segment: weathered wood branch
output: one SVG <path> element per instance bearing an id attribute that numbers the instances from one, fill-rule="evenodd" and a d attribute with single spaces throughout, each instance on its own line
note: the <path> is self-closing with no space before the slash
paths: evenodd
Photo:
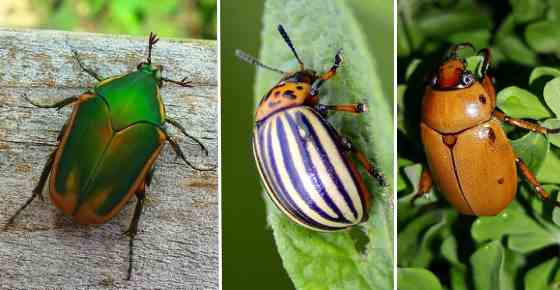
<path id="1" fill-rule="evenodd" d="M 170 146 L 166 146 L 156 164 L 157 168 L 152 184 L 147 191 L 148 199 L 141 221 L 135 249 L 133 281 L 125 281 L 128 255 L 128 239 L 120 234 L 128 228 L 134 207 L 135 198 L 109 223 L 99 226 L 78 226 L 61 214 L 46 197 L 45 203 L 37 199 L 20 215 L 13 226 L 0 233 L 0 289 L 95 289 L 99 288 L 162 289 L 217 289 L 219 276 L 218 213 L 217 172 L 197 172 L 178 160 Z M 0 227 L 4 226 L 7 220 L 30 195 L 48 155 L 55 148 L 57 134 L 68 117 L 71 107 L 60 110 L 35 108 L 22 97 L 25 93 L 29 98 L 42 103 L 48 103 L 82 93 L 97 82 L 81 70 L 72 55 L 72 50 L 77 51 L 85 65 L 93 69 L 103 76 L 117 75 L 134 70 L 137 64 L 146 59 L 147 38 L 40 30 L 12 30 L 0 29 Z M 172 84 L 165 84 L 161 92 L 169 116 L 175 118 L 194 136 L 200 139 L 209 149 L 209 156 L 204 156 L 198 146 L 170 127 L 190 161 L 201 167 L 217 166 L 217 104 L 218 100 L 216 47 L 214 41 L 175 40 L 161 39 L 153 51 L 153 62 L 164 65 L 164 76 L 175 79 L 187 76 L 195 87 L 185 88 Z"/>

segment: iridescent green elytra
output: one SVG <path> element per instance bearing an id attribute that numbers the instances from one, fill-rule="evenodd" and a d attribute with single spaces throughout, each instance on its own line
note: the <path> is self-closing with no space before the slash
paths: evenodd
<path id="1" fill-rule="evenodd" d="M 93 89 L 77 97 L 71 97 L 50 105 L 41 105 L 28 100 L 36 106 L 43 108 L 60 108 L 73 103 L 73 112 L 58 137 L 59 144 L 47 161 L 40 179 L 30 198 L 8 221 L 8 225 L 12 224 L 19 213 L 38 195 L 42 200 L 42 191 L 50 174 L 49 189 L 51 199 L 56 206 L 78 223 L 83 224 L 100 224 L 106 222 L 116 215 L 133 195 L 138 198 L 132 221 L 126 233 L 130 236 L 129 249 L 129 266 L 127 279 L 131 279 L 133 243 L 144 202 L 146 186 L 149 186 L 155 162 L 164 144 L 169 141 L 176 153 L 190 166 L 197 170 L 209 170 L 196 168 L 188 162 L 180 148 L 171 136 L 166 132 L 165 124 L 169 123 L 177 128 L 184 134 L 195 141 L 207 152 L 202 143 L 188 134 L 178 122 L 165 116 L 165 109 L 159 91 L 163 81 L 172 82 L 185 87 L 191 86 L 185 80 L 175 81 L 162 77 L 162 66 L 151 64 L 151 50 L 158 39 L 154 34 L 150 34 L 148 56 L 147 61 L 139 64 L 136 71 L 123 75 L 104 79 L 90 69 L 84 67 L 75 53 L 76 58 L 81 68 L 100 82 Z"/>

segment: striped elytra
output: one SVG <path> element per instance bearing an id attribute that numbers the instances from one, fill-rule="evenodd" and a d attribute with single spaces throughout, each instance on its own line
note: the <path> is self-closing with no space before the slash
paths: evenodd
<path id="1" fill-rule="evenodd" d="M 257 122 L 253 138 L 253 151 L 263 183 L 270 198 L 291 220 L 314 230 L 325 231 L 341 230 L 362 222 L 367 219 L 367 202 L 369 195 L 361 177 L 357 172 L 354 166 L 346 157 L 339 136 L 325 119 L 309 106 L 300 105 L 278 111 Z"/>

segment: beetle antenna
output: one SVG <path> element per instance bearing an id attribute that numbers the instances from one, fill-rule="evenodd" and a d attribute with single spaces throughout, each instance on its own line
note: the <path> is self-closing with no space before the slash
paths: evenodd
<path id="1" fill-rule="evenodd" d="M 490 66 L 491 54 L 490 49 L 486 48 L 482 49 L 478 52 L 478 55 L 482 54 L 484 58 L 483 63 L 481 68 L 481 72 L 483 76 L 486 75 L 487 72 Z"/>
<path id="2" fill-rule="evenodd" d="M 149 41 L 148 55 L 147 62 L 149 64 L 151 64 L 151 54 L 153 47 L 159 40 L 159 39 L 156 34 L 155 34 L 152 32 L 150 32 Z"/>
<path id="3" fill-rule="evenodd" d="M 285 74 L 286 73 L 280 70 L 269 66 L 262 63 L 254 57 L 248 54 L 241 50 L 237 49 L 236 52 L 236 56 L 241 60 L 250 64 L 258 66 L 272 71 L 277 72 L 281 74 Z"/>
<path id="4" fill-rule="evenodd" d="M 291 50 L 300 65 L 300 70 L 303 71 L 304 69 L 304 64 L 301 59 L 297 53 L 293 44 L 286 31 L 282 25 L 280 23 L 277 28 L 279 32 Z"/>
<path id="5" fill-rule="evenodd" d="M 447 58 L 452 58 L 457 56 L 457 52 L 459 49 L 466 48 L 471 48 L 473 51 L 474 53 L 475 49 L 474 47 L 471 43 L 467 42 L 463 42 L 465 43 L 456 44 L 451 46 L 447 54 Z"/>

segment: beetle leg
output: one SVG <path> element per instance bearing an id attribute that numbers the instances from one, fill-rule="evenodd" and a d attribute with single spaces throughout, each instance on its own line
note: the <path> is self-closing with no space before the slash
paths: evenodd
<path id="1" fill-rule="evenodd" d="M 545 200 L 549 199 L 550 195 L 543 187 L 538 180 L 537 180 L 535 175 L 531 172 L 529 168 L 526 164 L 521 158 L 517 157 L 515 160 L 521 173 L 527 180 L 531 185 L 535 191 L 538 195 L 540 199 Z M 560 203 L 557 201 L 553 201 L 555 204 L 555 206 L 560 206 Z"/>
<path id="2" fill-rule="evenodd" d="M 359 113 L 363 113 L 368 111 L 368 108 L 366 104 L 362 103 L 357 103 L 355 104 L 345 104 L 331 105 L 317 104 L 315 107 L 317 111 L 323 115 L 326 115 L 326 112 L 331 111 L 344 112 Z"/>
<path id="3" fill-rule="evenodd" d="M 161 80 L 164 81 L 174 83 L 181 86 L 186 87 L 193 87 L 193 85 L 189 84 L 192 82 L 188 81 L 187 82 L 187 77 L 186 77 L 179 81 L 166 78 L 162 77 Z"/>
<path id="4" fill-rule="evenodd" d="M 148 170 L 148 172 L 145 179 L 145 184 L 148 188 L 150 186 L 153 178 L 154 173 L 156 169 L 155 164 L 149 172 Z"/>
<path id="5" fill-rule="evenodd" d="M 203 145 L 203 143 L 193 136 L 187 133 L 185 128 L 178 122 L 175 120 L 170 118 L 166 118 L 165 121 L 169 123 L 178 129 L 187 137 L 191 139 L 197 143 L 201 148 L 205 154 L 207 156 L 208 156 L 208 152 L 207 148 Z"/>
<path id="6" fill-rule="evenodd" d="M 67 98 L 53 104 L 40 104 L 35 102 L 28 98 L 26 94 L 25 95 L 24 93 L 23 98 L 33 105 L 40 108 L 55 108 L 59 110 L 64 107 L 75 102 L 79 100 L 79 97 L 74 96 L 72 97 Z"/>
<path id="7" fill-rule="evenodd" d="M 319 89 L 323 84 L 326 81 L 330 79 L 335 76 L 337 70 L 342 63 L 343 62 L 342 51 L 343 50 L 339 50 L 335 56 L 335 60 L 333 66 L 326 72 L 316 81 L 313 84 L 311 88 L 310 93 L 313 97 L 314 96 L 318 95 Z"/>
<path id="8" fill-rule="evenodd" d="M 500 111 L 495 110 L 493 114 L 498 119 L 510 125 L 526 129 L 531 131 L 536 132 L 543 134 L 552 133 L 550 134 L 560 133 L 560 128 L 552 128 L 554 129 L 544 127 L 534 123 L 520 119 L 513 118 L 508 116 L 504 113 Z"/>
<path id="9" fill-rule="evenodd" d="M 44 166 L 39 180 L 35 188 L 33 189 L 32 194 L 28 199 L 12 216 L 7 222 L 6 227 L 12 225 L 16 217 L 34 200 L 38 196 L 44 202 L 44 198 L 42 194 L 43 189 L 46 182 L 51 171 L 54 161 L 54 157 L 56 153 L 58 148 L 50 154 Z"/>
<path id="10" fill-rule="evenodd" d="M 166 133 L 166 139 L 167 139 L 177 155 L 179 157 L 189 166 L 194 169 L 198 171 L 213 171 L 217 168 L 216 167 L 208 168 L 200 168 L 195 166 L 190 162 L 187 160 L 185 156 L 180 147 L 174 139 Z"/>
<path id="11" fill-rule="evenodd" d="M 133 212 L 133 217 L 129 226 L 128 230 L 123 233 L 130 237 L 129 241 L 129 265 L 127 275 L 127 280 L 130 280 L 132 275 L 133 257 L 134 240 L 136 235 L 138 231 L 138 225 L 142 212 L 144 204 L 145 198 L 145 182 L 140 185 L 139 189 L 136 193 L 137 201 L 134 213 Z"/>
<path id="12" fill-rule="evenodd" d="M 375 178 L 380 186 L 387 186 L 384 174 L 378 170 L 372 162 L 368 159 L 366 155 L 354 146 L 348 138 L 342 137 L 341 139 L 344 149 L 348 151 L 352 152 L 357 159 L 371 176 Z"/>
<path id="13" fill-rule="evenodd" d="M 85 66 L 81 61 L 79 57 L 77 52 L 74 50 L 72 50 L 74 57 L 77 61 L 81 69 L 100 82 L 104 80 L 104 78 L 98 75 L 96 72 L 89 68 L 85 67 Z"/>
<path id="14" fill-rule="evenodd" d="M 421 176 L 418 186 L 418 190 L 414 196 L 410 201 L 412 205 L 414 205 L 417 199 L 424 196 L 430 192 L 433 186 L 433 182 L 431 174 L 426 166 L 425 165 L 422 169 Z"/>

